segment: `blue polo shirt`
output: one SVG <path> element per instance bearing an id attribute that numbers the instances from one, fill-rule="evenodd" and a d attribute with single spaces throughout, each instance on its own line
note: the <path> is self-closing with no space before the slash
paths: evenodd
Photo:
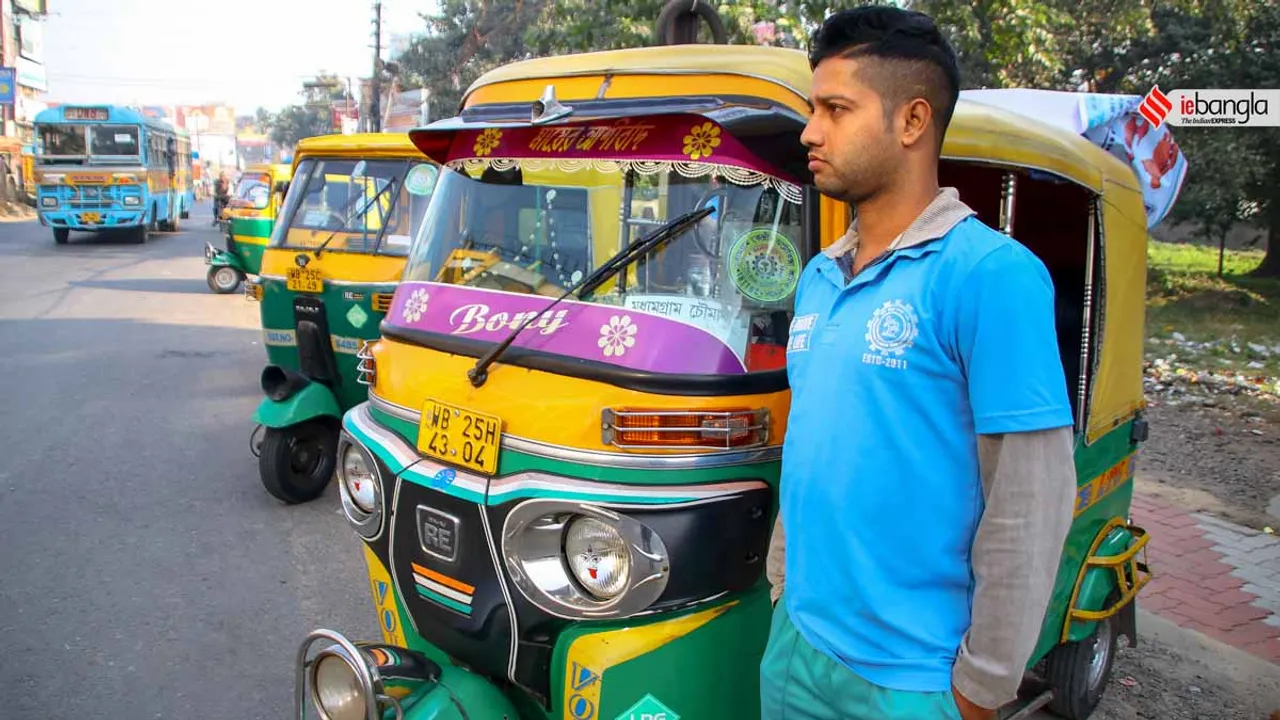
<path id="1" fill-rule="evenodd" d="M 1056 337 L 1052 281 L 1042 263 L 1022 245 L 968 215 L 943 236 L 896 249 L 849 280 L 834 257 L 822 253 L 807 264 L 799 283 L 787 354 L 792 401 L 782 459 L 781 512 L 786 535 L 784 602 L 796 629 L 812 645 L 874 684 L 894 689 L 927 692 L 950 691 L 952 666 L 969 625 L 974 582 L 969 557 L 984 505 L 978 458 L 977 434 L 1035 431 L 1073 424 Z"/>

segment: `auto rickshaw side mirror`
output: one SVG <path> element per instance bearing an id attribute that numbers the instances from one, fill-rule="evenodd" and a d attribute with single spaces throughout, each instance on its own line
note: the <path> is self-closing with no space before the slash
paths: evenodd
<path id="1" fill-rule="evenodd" d="M 1141 443 L 1146 442 L 1149 436 L 1149 422 L 1144 418 L 1139 416 L 1134 419 L 1131 435 L 1131 443 L 1135 445 Z"/>

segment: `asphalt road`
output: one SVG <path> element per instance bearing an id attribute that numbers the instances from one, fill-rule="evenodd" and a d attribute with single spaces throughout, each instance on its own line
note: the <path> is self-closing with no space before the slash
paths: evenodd
<path id="1" fill-rule="evenodd" d="M 203 243 L 218 240 L 205 203 L 178 233 L 160 233 L 144 245 L 74 233 L 70 245 L 55 247 L 51 232 L 36 222 L 0 224 L 0 717 L 6 720 L 143 720 L 178 717 L 236 720 L 287 718 L 292 711 L 294 653 L 308 630 L 323 626 L 372 640 L 378 632 L 357 540 L 343 520 L 334 485 L 316 502 L 287 508 L 269 496 L 258 481 L 257 460 L 248 452 L 253 412 L 260 398 L 258 375 L 265 361 L 256 306 L 239 294 L 216 296 L 206 288 Z"/>

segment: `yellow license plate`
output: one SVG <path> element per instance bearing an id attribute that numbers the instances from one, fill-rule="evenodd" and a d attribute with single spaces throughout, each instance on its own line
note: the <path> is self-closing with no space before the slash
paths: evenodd
<path id="1" fill-rule="evenodd" d="M 495 475 L 501 435 L 501 420 L 497 417 L 461 408 L 434 400 L 429 399 L 424 403 L 417 444 L 419 451 L 425 455 L 485 475 Z"/>
<path id="2" fill-rule="evenodd" d="M 321 293 L 323 289 L 323 282 L 321 273 L 317 270 L 296 267 L 287 269 L 286 286 L 289 291 L 312 293 Z"/>
<path id="3" fill-rule="evenodd" d="M 101 214 L 94 212 L 81 213 L 81 222 L 88 224 L 97 224 L 101 222 Z"/>

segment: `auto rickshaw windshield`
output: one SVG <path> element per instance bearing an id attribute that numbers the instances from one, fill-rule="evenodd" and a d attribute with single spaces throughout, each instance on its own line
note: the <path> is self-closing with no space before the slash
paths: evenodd
<path id="1" fill-rule="evenodd" d="M 356 158 L 322 159 L 308 158 L 299 162 L 282 215 L 284 219 L 273 235 L 271 246 L 313 250 L 324 244 L 324 252 L 352 252 L 403 256 L 407 254 L 412 236 L 424 216 L 438 168 L 427 162 L 407 159 L 363 160 Z"/>
<path id="2" fill-rule="evenodd" d="M 692 325 L 716 337 L 749 371 L 780 368 L 780 360 L 761 365 L 748 361 L 753 345 L 763 341 L 780 351 L 785 344 L 796 286 L 806 258 L 802 196 L 758 173 L 740 184 L 686 162 L 678 171 L 670 164 L 655 163 L 648 172 L 585 163 L 577 168 L 532 160 L 499 159 L 469 173 L 461 169 L 445 169 L 411 251 L 403 280 L 436 282 L 516 293 L 557 297 L 620 251 L 680 215 L 710 205 L 715 211 L 694 227 L 636 261 L 635 265 L 579 300 L 629 309 L 631 321 L 654 315 Z M 555 341 L 540 347 L 545 352 L 557 353 Z"/>

